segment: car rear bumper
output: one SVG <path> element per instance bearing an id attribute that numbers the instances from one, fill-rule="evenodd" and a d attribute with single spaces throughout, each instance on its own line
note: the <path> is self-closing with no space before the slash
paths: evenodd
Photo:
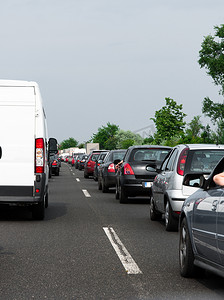
<path id="1" fill-rule="evenodd" d="M 136 179 L 137 180 L 132 179 L 130 180 L 123 180 L 121 181 L 121 185 L 127 195 L 128 196 L 132 197 L 137 196 L 149 196 L 150 198 L 151 193 L 151 189 L 152 181 L 148 180 L 144 180 Z"/>

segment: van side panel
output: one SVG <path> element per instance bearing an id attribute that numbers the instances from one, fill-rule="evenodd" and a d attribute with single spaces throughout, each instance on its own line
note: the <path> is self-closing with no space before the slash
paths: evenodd
<path id="1" fill-rule="evenodd" d="M 34 87 L 14 87 L 0 86 L 0 145 L 2 149 L 2 156 L 0 162 L 0 188 L 7 190 L 7 186 L 17 187 L 17 190 L 23 190 L 23 187 L 29 187 L 29 192 L 34 185 L 34 166 L 35 118 L 35 100 Z"/>

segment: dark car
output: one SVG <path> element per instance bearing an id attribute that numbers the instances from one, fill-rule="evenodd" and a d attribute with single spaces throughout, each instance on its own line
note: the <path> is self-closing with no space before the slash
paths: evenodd
<path id="1" fill-rule="evenodd" d="M 116 170 L 117 172 L 116 166 L 119 162 L 123 160 L 126 150 L 121 149 L 123 150 L 111 150 L 105 158 L 103 163 L 99 166 L 98 183 L 98 189 L 103 191 L 103 193 L 107 192 L 109 188 L 117 186 L 116 185 Z"/>
<path id="2" fill-rule="evenodd" d="M 160 166 L 162 162 L 172 148 L 166 146 L 146 145 L 141 146 L 132 146 L 128 148 L 126 153 L 122 164 L 117 173 L 116 188 L 116 199 L 120 199 L 120 203 L 124 203 L 128 201 L 128 197 L 145 196 L 150 197 L 151 193 L 151 189 L 152 183 L 154 179 L 157 174 L 157 170 Z"/>
<path id="3" fill-rule="evenodd" d="M 165 227 L 166 231 L 177 231 L 180 212 L 185 199 L 197 190 L 197 186 L 190 189 L 183 185 L 183 178 L 185 173 L 194 173 L 199 171 L 205 174 L 209 175 L 219 161 L 224 155 L 224 145 L 200 144 L 181 144 L 176 146 L 175 146 L 164 161 L 154 180 L 152 188 L 152 195 L 150 203 L 150 216 L 151 220 L 160 220 L 164 213 L 165 219 Z"/>
<path id="4" fill-rule="evenodd" d="M 103 153 L 103 150 L 93 150 L 90 154 L 87 161 L 85 162 L 84 169 L 84 178 L 89 178 L 89 176 L 93 176 L 94 169 L 96 161 L 97 161 L 99 156 L 102 151 Z"/>
<path id="5" fill-rule="evenodd" d="M 79 170 L 83 170 L 84 168 L 85 163 L 88 159 L 88 155 L 87 154 L 83 154 L 80 160 L 79 161 L 78 168 Z"/>
<path id="6" fill-rule="evenodd" d="M 79 163 L 82 158 L 82 157 L 84 154 L 85 153 L 81 153 L 77 155 L 76 158 L 74 165 L 77 170 L 79 167 Z"/>
<path id="7" fill-rule="evenodd" d="M 49 159 L 49 176 L 50 178 L 52 174 L 53 174 L 57 176 L 59 176 L 61 164 L 61 162 L 59 158 L 58 154 L 51 153 Z"/>
<path id="8" fill-rule="evenodd" d="M 179 252 L 180 274 L 184 277 L 191 277 L 199 273 L 199 267 L 205 269 L 215 272 L 215 273 L 224 277 L 224 186 L 217 186 L 213 180 L 213 176 L 224 171 L 224 158 L 222 158 L 208 178 L 201 172 L 195 173 L 196 174 L 189 173 L 184 176 L 183 184 L 188 188 L 192 188 L 196 185 L 200 188 L 185 200 L 180 215 L 180 229 Z"/>
<path id="9" fill-rule="evenodd" d="M 98 158 L 94 167 L 94 170 L 93 177 L 95 181 L 98 181 L 98 177 L 99 169 L 100 165 L 103 163 L 106 156 L 106 155 L 111 151 L 107 150 L 106 151 L 101 153 Z"/>

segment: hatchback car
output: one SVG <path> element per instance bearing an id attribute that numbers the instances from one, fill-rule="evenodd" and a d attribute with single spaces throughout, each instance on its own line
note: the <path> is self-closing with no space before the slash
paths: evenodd
<path id="1" fill-rule="evenodd" d="M 51 152 L 49 159 L 49 177 L 50 179 L 52 174 L 53 174 L 57 176 L 59 176 L 61 164 L 58 154 L 52 153 Z"/>
<path id="2" fill-rule="evenodd" d="M 109 152 L 109 150 L 108 150 L 104 152 L 101 152 L 101 153 L 98 158 L 94 167 L 94 170 L 93 177 L 95 181 L 98 181 L 98 176 L 99 166 L 103 163 L 106 156 Z"/>
<path id="3" fill-rule="evenodd" d="M 93 150 L 90 154 L 87 161 L 85 162 L 84 169 L 84 178 L 89 178 L 89 176 L 93 176 L 94 168 L 96 162 L 101 152 L 105 151 L 103 150 Z"/>
<path id="4" fill-rule="evenodd" d="M 224 155 L 224 145 L 200 144 L 184 144 L 175 146 L 163 163 L 157 176 L 155 177 L 152 188 L 152 195 L 150 203 L 150 216 L 151 220 L 156 220 L 160 219 L 164 213 L 165 219 L 165 227 L 167 231 L 177 231 L 180 212 L 185 199 L 198 189 L 197 185 L 190 189 L 183 185 L 183 178 L 186 173 L 192 173 L 201 172 L 206 175 L 209 175 L 217 163 Z"/>
<path id="5" fill-rule="evenodd" d="M 74 162 L 75 169 L 78 169 L 79 167 L 79 163 L 82 158 L 84 154 L 85 153 L 81 153 L 76 156 L 75 164 Z"/>
<path id="6" fill-rule="evenodd" d="M 160 168 L 162 162 L 169 152 L 170 152 L 171 148 L 166 146 L 146 145 L 140 146 L 132 146 L 128 148 L 121 165 L 118 170 L 116 178 L 116 199 L 120 199 L 120 203 L 124 203 L 128 201 L 128 197 L 145 196 L 149 197 L 151 194 L 151 188 L 154 178 L 157 174 L 157 169 Z"/>
<path id="7" fill-rule="evenodd" d="M 198 267 L 212 271 L 224 277 L 224 186 L 217 186 L 213 179 L 215 175 L 224 171 L 224 158 L 222 158 L 213 171 L 210 176 L 206 179 L 202 171 L 194 174 L 190 173 L 185 175 L 184 178 L 183 185 L 188 188 L 194 190 L 194 186 L 198 185 L 199 189 L 185 200 L 180 215 L 180 228 L 179 251 L 180 274 L 184 277 L 191 277 L 198 273 L 199 268 Z"/>
<path id="8" fill-rule="evenodd" d="M 116 166 L 119 162 L 123 160 L 126 150 L 124 149 L 120 150 L 111 150 L 107 155 L 105 158 L 103 163 L 99 166 L 98 183 L 98 189 L 103 191 L 103 193 L 108 192 L 109 188 L 117 186 L 116 185 L 116 170 L 117 172 Z"/>
<path id="9" fill-rule="evenodd" d="M 88 159 L 88 155 L 87 154 L 83 154 L 79 162 L 78 167 L 79 170 L 83 170 L 84 168 L 85 163 Z"/>

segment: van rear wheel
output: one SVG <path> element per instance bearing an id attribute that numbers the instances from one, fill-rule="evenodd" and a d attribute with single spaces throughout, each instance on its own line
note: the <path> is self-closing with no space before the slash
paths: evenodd
<path id="1" fill-rule="evenodd" d="M 35 220 L 43 220 L 45 216 L 45 201 L 42 201 L 36 205 L 33 206 L 32 211 L 32 218 Z"/>

